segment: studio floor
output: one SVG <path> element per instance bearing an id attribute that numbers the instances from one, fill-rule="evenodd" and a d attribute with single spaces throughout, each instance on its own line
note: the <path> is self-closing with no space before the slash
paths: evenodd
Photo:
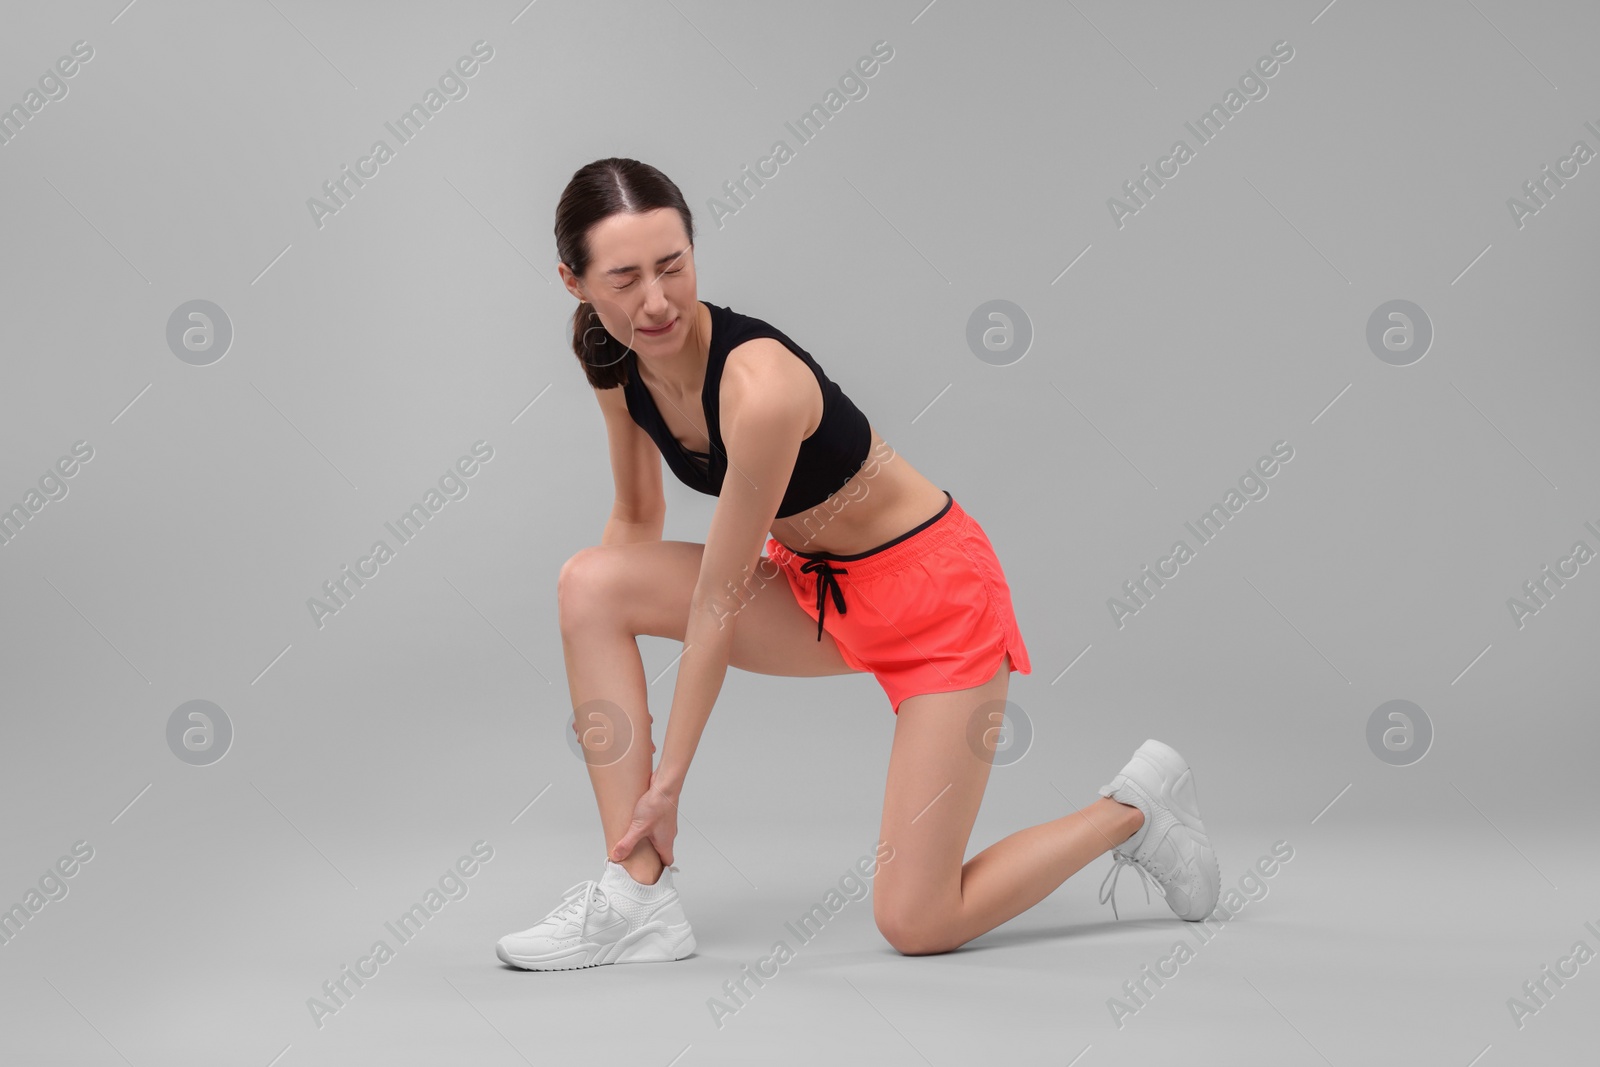
<path id="1" fill-rule="evenodd" d="M 545 973 L 508 969 L 492 953 L 497 935 L 529 925 L 558 902 L 592 840 L 507 839 L 423 931 L 401 946 L 383 925 L 388 917 L 305 907 L 307 883 L 320 877 L 303 864 L 278 883 L 267 868 L 251 892 L 191 880 L 197 923 L 173 930 L 181 882 L 148 888 L 165 906 L 83 895 L 52 932 L 47 912 L 6 950 L 13 958 L 0 976 L 9 1020 L 0 1035 L 0 1062 L 21 1064 L 216 1063 L 221 1048 L 240 1064 L 624 1063 L 669 1065 L 850 1063 L 964 1065 L 1002 1054 L 1009 1063 L 1088 1067 L 1113 1064 L 1385 1064 L 1497 1065 L 1567 1062 L 1592 1047 L 1599 979 L 1572 956 L 1576 942 L 1600 947 L 1600 903 L 1592 893 L 1600 862 L 1562 829 L 1515 829 L 1515 845 L 1484 819 L 1403 835 L 1340 818 L 1367 814 L 1350 797 L 1310 824 L 1304 816 L 1216 832 L 1225 883 L 1240 889 L 1235 917 L 1206 930 L 1173 918 L 1159 897 L 1147 904 L 1131 870 L 1118 888 L 1119 921 L 1095 897 L 1111 857 L 1103 856 L 1033 909 L 950 954 L 905 958 L 876 933 L 869 899 L 848 876 L 873 841 L 852 849 L 824 831 L 795 838 L 792 850 L 731 862 L 692 830 L 681 831 L 678 882 L 699 946 L 685 961 Z M 307 1005 L 380 937 L 397 949 L 376 975 L 320 1020 Z M 834 889 L 836 913 L 803 940 L 798 921 Z M 1293 856 L 1256 881 L 1246 871 L 1276 846 Z M 1551 994 L 1539 1005 L 1523 988 L 1543 978 Z M 224 909 L 213 897 L 224 890 L 249 902 Z M 1557 987 L 1543 969 L 1575 973 Z M 1511 997 L 1536 1010 L 1513 1014 Z"/>

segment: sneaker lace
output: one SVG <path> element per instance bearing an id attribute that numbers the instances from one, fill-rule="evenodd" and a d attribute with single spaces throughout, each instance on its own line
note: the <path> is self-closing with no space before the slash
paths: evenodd
<path id="1" fill-rule="evenodd" d="M 586 927 L 587 919 L 597 896 L 604 896 L 596 879 L 586 879 L 568 888 L 563 894 L 563 902 L 543 921 L 557 928 L 565 921 L 577 919 L 580 930 Z"/>
<path id="2" fill-rule="evenodd" d="M 1110 901 L 1116 919 L 1120 920 L 1115 901 L 1115 890 L 1122 868 L 1129 866 L 1134 867 L 1138 872 L 1148 903 L 1150 903 L 1149 889 L 1152 883 L 1164 898 L 1167 891 L 1161 880 L 1161 870 L 1155 864 L 1139 863 L 1120 850 L 1115 850 L 1113 854 L 1114 862 L 1100 888 L 1099 901 L 1102 905 Z"/>

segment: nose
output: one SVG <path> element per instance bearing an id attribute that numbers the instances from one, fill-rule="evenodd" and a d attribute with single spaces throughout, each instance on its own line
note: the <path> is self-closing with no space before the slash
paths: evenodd
<path id="1" fill-rule="evenodd" d="M 669 302 L 665 296 L 659 277 L 650 283 L 645 289 L 645 295 L 641 310 L 642 315 L 652 320 L 659 320 L 669 307 Z"/>

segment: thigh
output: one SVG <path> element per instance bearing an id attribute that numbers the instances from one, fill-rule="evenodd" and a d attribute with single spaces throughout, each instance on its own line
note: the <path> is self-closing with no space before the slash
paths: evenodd
<path id="1" fill-rule="evenodd" d="M 580 595 L 603 607 L 608 621 L 621 621 L 631 632 L 684 641 L 691 596 L 699 577 L 704 551 L 703 543 L 667 540 L 585 548 L 573 557 L 563 571 L 562 582 L 588 591 Z M 763 557 L 756 573 L 750 576 L 739 596 L 743 605 L 728 622 L 735 629 L 729 666 L 759 674 L 808 677 L 853 673 L 857 670 L 844 660 L 832 635 L 823 633 L 819 642 L 815 620 L 803 612 L 783 570 Z"/>
<path id="2" fill-rule="evenodd" d="M 965 852 L 992 766 L 994 733 L 999 728 L 1009 683 L 1010 660 L 1004 655 L 992 678 L 974 688 L 909 696 L 900 703 L 891 750 L 879 839 L 893 847 L 893 857 L 883 864 L 874 881 L 874 908 L 880 927 L 901 923 L 914 902 L 916 911 L 943 914 L 959 905 Z"/>

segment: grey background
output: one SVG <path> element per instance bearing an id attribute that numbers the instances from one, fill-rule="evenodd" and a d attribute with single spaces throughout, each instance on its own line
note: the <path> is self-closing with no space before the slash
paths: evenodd
<path id="1" fill-rule="evenodd" d="M 1600 123 L 1596 9 L 1576 3 L 901 4 L 184 2 L 6 5 L 0 104 L 12 105 L 79 39 L 96 54 L 1 152 L 5 386 L 0 398 L 0 503 L 11 506 L 79 439 L 95 456 L 0 554 L 4 614 L 1 898 L 8 907 L 79 839 L 95 856 L 0 954 L 0 1062 L 93 1064 L 534 1063 L 585 1055 L 642 1063 L 964 1063 L 1001 1045 L 1020 1063 L 1522 1063 L 1586 1048 L 1600 982 L 1591 963 L 1519 1031 L 1504 1002 L 1600 922 L 1594 882 L 1596 564 L 1518 629 L 1505 602 L 1600 522 L 1593 472 L 1598 163 L 1591 163 L 1519 230 L 1505 202 Z M 897 449 L 980 520 L 1004 562 L 1035 673 L 1012 676 L 1011 699 L 1035 730 L 1027 757 L 994 771 L 970 850 L 1084 805 L 1146 736 L 1171 742 L 1192 761 L 1228 885 L 1279 839 L 1297 849 L 1270 888 L 1119 1031 L 1105 1002 L 1185 931 L 1124 884 L 1118 924 L 1094 900 L 1105 856 L 1035 908 L 952 955 L 900 958 L 855 902 L 721 1030 L 705 1006 L 874 845 L 894 717 L 869 675 L 798 681 L 730 671 L 685 790 L 677 876 L 700 951 L 677 965 L 528 975 L 494 960 L 494 939 L 531 924 L 603 859 L 589 780 L 561 737 L 570 720 L 553 592 L 560 562 L 599 537 L 611 498 L 603 426 L 574 358 L 551 237 L 555 200 L 574 169 L 609 154 L 649 161 L 677 181 L 697 214 L 700 297 L 773 322 L 807 348 Z M 469 888 L 319 1030 L 304 1004 L 480 838 L 495 849 Z M 495 458 L 321 630 L 305 604 L 480 439 Z M 1295 458 L 1121 630 L 1105 604 L 1280 439 Z M 480 38 L 494 58 L 320 230 L 305 205 Z M 1281 39 L 1295 57 L 1120 230 L 1105 206 Z M 1421 305 L 1436 334 L 1424 360 L 1394 368 L 1366 348 L 1367 316 L 1393 298 Z M 1413 700 L 1434 724 L 1427 758 L 1396 768 L 1367 749 L 1367 717 L 1388 699 Z M 1035 334 L 1025 359 L 996 368 L 967 349 L 967 317 L 995 298 L 1022 306 Z M 168 315 L 195 298 L 222 306 L 235 332 L 224 359 L 192 367 L 166 347 Z M 166 746 L 172 710 L 200 698 L 224 708 L 235 735 L 223 760 L 193 767 Z M 786 129 L 881 39 L 895 54 L 810 144 Z M 796 157 L 719 228 L 707 203 L 781 138 Z M 703 540 L 714 502 L 668 479 L 668 538 Z M 679 646 L 641 640 L 660 742 Z"/>

